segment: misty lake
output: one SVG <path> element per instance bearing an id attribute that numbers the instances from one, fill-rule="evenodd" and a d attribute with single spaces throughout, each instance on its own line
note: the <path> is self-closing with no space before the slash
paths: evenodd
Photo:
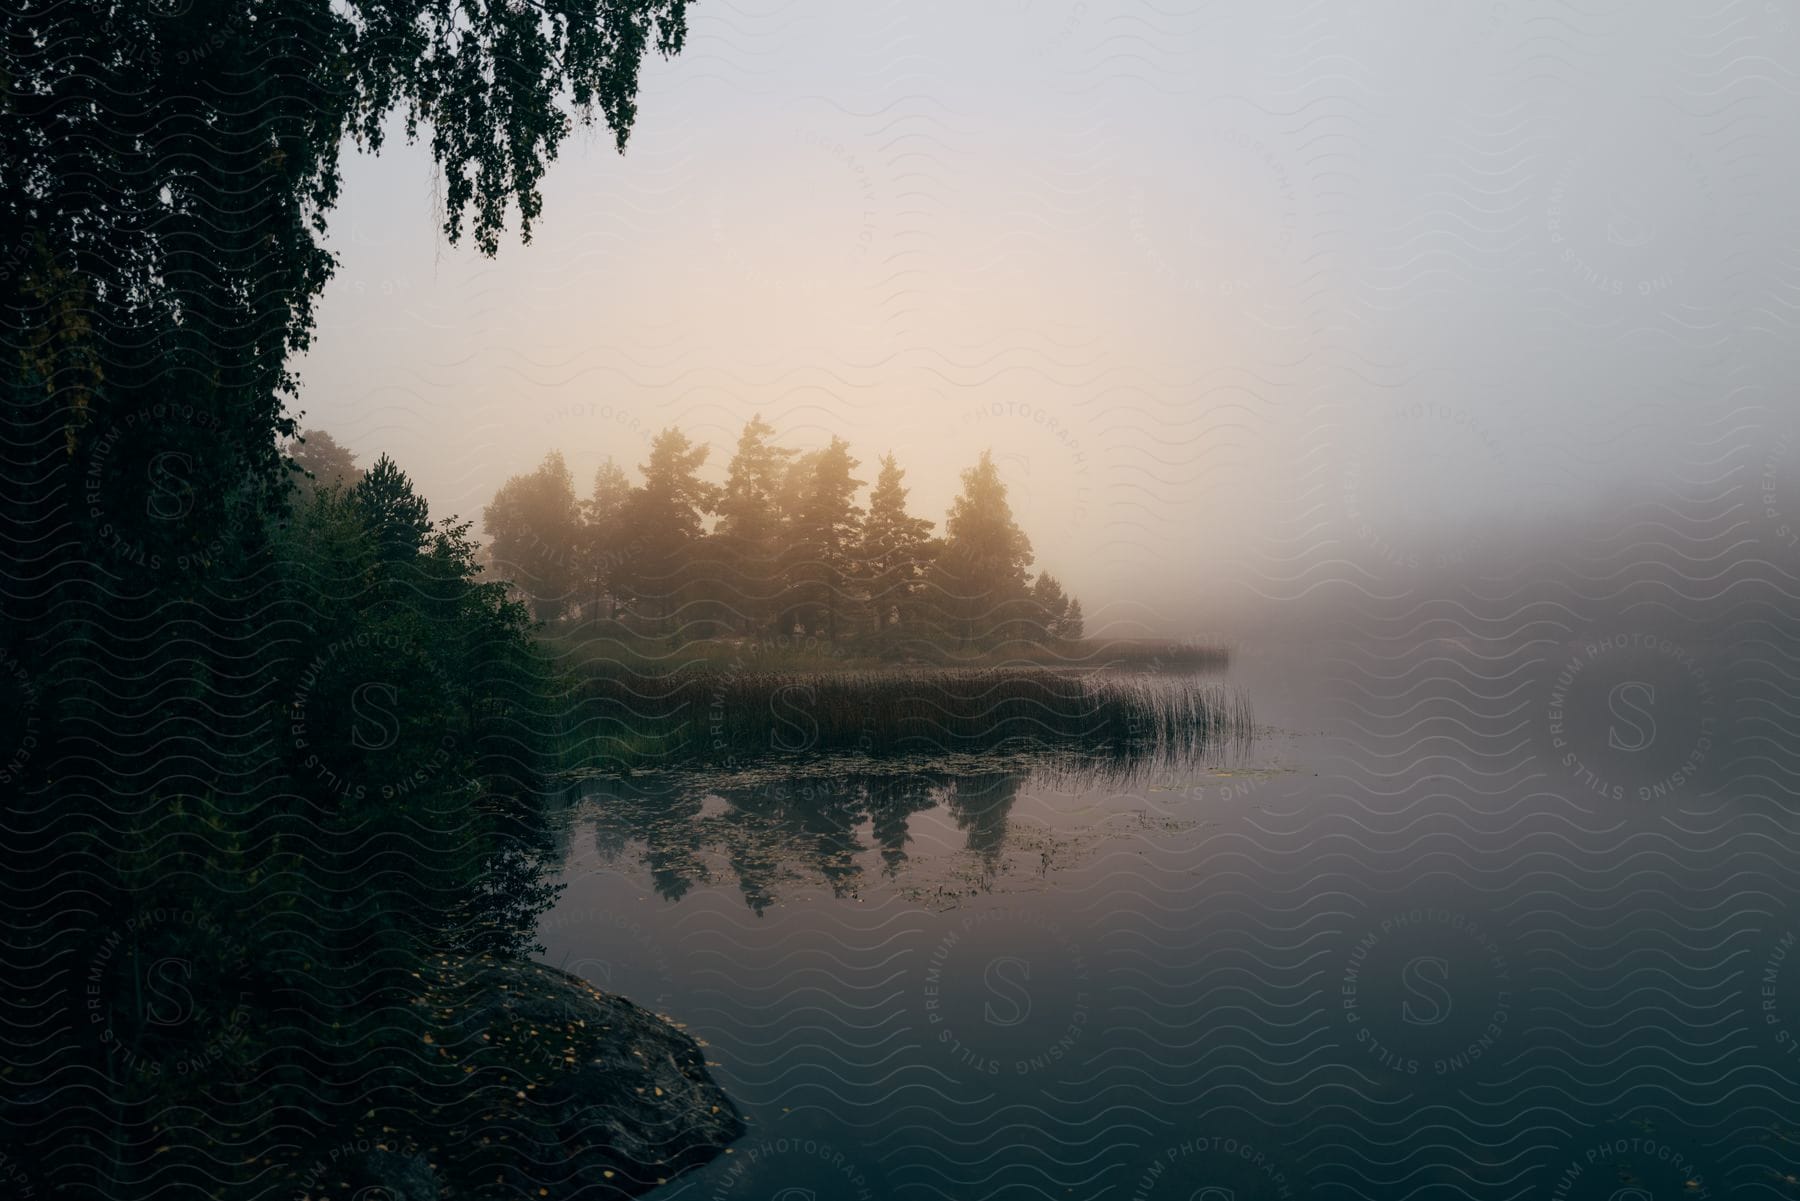
<path id="1" fill-rule="evenodd" d="M 1181 761 L 1084 767 L 1071 757 L 973 756 L 774 765 L 759 771 L 584 780 L 572 790 L 564 818 L 566 890 L 539 930 L 550 962 L 674 1018 L 700 1039 L 751 1128 L 728 1156 L 654 1194 L 659 1198 L 934 1198 L 1595 1197 L 1793 1196 L 1794 1153 L 1767 1084 L 1795 1070 L 1789 1000 L 1800 999 L 1800 971 L 1785 971 L 1796 880 L 1754 804 L 1726 804 L 1719 714 L 1753 673 L 1729 653 L 1640 635 L 1483 646 L 1467 639 L 1240 648 L 1226 679 L 1254 710 L 1256 730 Z M 1739 826 L 1757 825 L 1768 855 L 1747 862 Z"/>

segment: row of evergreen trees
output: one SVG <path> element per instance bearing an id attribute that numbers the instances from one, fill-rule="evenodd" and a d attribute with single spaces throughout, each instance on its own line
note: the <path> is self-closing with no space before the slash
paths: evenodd
<path id="1" fill-rule="evenodd" d="M 828 640 L 925 641 L 968 648 L 1015 640 L 1054 644 L 1083 637 L 1082 607 L 1047 571 L 1031 576 L 1032 543 L 1014 520 L 1003 483 L 988 452 L 962 475 L 963 489 L 947 516 L 942 537 L 933 537 L 933 523 L 907 512 L 904 472 L 891 454 L 883 457 L 866 505 L 859 503 L 858 461 L 842 438 L 804 455 L 774 442 L 774 430 L 757 415 L 744 426 L 721 487 L 699 477 L 709 449 L 673 427 L 655 437 L 638 486 L 610 459 L 597 471 L 590 497 L 580 501 L 561 453 L 552 451 L 536 470 L 507 480 L 483 513 L 493 571 L 520 589 L 541 621 L 576 615 L 617 621 L 636 632 L 701 637 L 805 633 Z"/>

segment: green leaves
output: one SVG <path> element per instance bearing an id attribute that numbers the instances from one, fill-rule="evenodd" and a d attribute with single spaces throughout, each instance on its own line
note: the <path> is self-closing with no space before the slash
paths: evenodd
<path id="1" fill-rule="evenodd" d="M 19 908 L 7 948 L 29 962 L 72 963 L 45 930 L 96 953 L 118 932 L 103 991 L 119 1037 L 100 1040 L 61 971 L 28 970 L 5 981 L 23 1030 L 46 1031 L 5 1089 L 33 1147 L 69 1143 L 49 1190 L 137 1197 L 187 1188 L 199 1172 L 223 1194 L 267 1192 L 269 1165 L 216 1154 L 214 1138 L 326 1130 L 382 1088 L 405 1091 L 422 1077 L 371 1037 L 403 1028 L 420 955 L 458 938 L 516 950 L 541 903 L 536 760 L 545 678 L 521 609 L 478 575 L 466 523 L 439 522 L 389 459 L 295 507 L 280 439 L 292 438 L 290 356 L 311 341 L 315 304 L 336 264 L 321 240 L 340 190 L 339 150 L 346 137 L 376 148 L 394 116 L 429 142 L 447 179 L 447 232 L 494 254 L 512 208 L 527 234 L 542 210 L 540 181 L 574 122 L 598 113 L 624 146 L 644 53 L 680 49 L 686 0 L 129 0 L 99 5 L 23 0 L 0 8 L 0 163 L 0 391 L 15 468 L 0 479 L 0 555 L 16 572 L 0 596 L 0 650 L 43 698 L 42 742 L 8 800 L 19 808 L 3 864 Z M 246 987 L 257 1019 L 242 1028 L 205 1008 L 215 979 Z M 166 937 L 125 938 L 161 909 L 178 917 Z M 164 1127 L 180 1104 L 218 1125 Z M 207 920 L 207 936 L 188 939 L 181 914 Z"/>
<path id="2" fill-rule="evenodd" d="M 413 4 L 351 3 L 350 53 L 358 106 L 353 126 L 371 142 L 378 142 L 381 123 L 394 107 L 403 110 L 410 133 L 422 124 L 432 127 L 432 150 L 447 180 L 445 233 L 454 241 L 468 228 L 483 253 L 495 254 L 509 205 L 517 208 L 525 241 L 542 209 L 540 181 L 572 125 L 565 101 L 584 125 L 598 111 L 622 152 L 634 123 L 642 59 L 652 48 L 666 56 L 679 52 L 686 38 L 686 0 L 549 0 L 463 0 L 455 3 Z"/>

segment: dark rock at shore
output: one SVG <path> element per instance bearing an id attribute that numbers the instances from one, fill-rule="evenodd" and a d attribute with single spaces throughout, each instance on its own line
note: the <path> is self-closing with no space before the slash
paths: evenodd
<path id="1" fill-rule="evenodd" d="M 443 1191 L 434 1168 L 422 1153 L 377 1149 L 352 1157 L 335 1173 L 344 1192 L 352 1198 L 377 1198 L 381 1201 L 439 1201 Z"/>
<path id="2" fill-rule="evenodd" d="M 734 1104 L 710 1077 L 701 1045 L 673 1023 L 621 997 L 604 994 L 576 976 L 531 961 L 479 956 L 438 959 L 418 975 L 421 989 L 410 1003 L 416 1071 L 407 1073 L 413 1084 L 379 1101 L 341 1147 L 306 1177 L 300 1194 L 314 1199 L 381 1195 L 401 1201 L 437 1201 L 441 1198 L 540 1197 L 612 1201 L 637 1197 L 719 1156 L 746 1128 Z"/>
<path id="3" fill-rule="evenodd" d="M 445 1051 L 464 1054 L 492 1098 L 464 1133 L 478 1164 L 463 1169 L 477 1181 L 561 1197 L 624 1198 L 638 1196 L 681 1173 L 710 1162 L 745 1131 L 735 1106 L 710 1076 L 700 1044 L 670 1022 L 621 997 L 603 993 L 577 977 L 535 962 L 492 960 L 461 983 L 469 1002 L 446 1032 Z M 518 1070 L 519 1078 L 492 1083 L 494 1071 Z"/>

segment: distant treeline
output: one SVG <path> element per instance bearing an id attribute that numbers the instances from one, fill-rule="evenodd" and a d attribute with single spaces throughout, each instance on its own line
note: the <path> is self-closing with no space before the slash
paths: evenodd
<path id="1" fill-rule="evenodd" d="M 518 589 L 541 621 L 574 618 L 613 623 L 629 634 L 687 639 L 795 634 L 895 647 L 918 642 L 967 648 L 1011 643 L 1064 644 L 1083 637 L 1082 607 L 1047 571 L 1032 575 L 1033 546 L 1014 520 L 1001 479 L 989 453 L 968 470 L 939 537 L 932 522 L 908 513 L 903 471 L 891 454 L 882 458 L 874 485 L 860 504 L 859 464 L 842 438 L 807 454 L 777 444 L 759 414 L 744 425 L 722 487 L 699 478 L 709 450 L 672 427 L 655 437 L 636 486 L 611 459 L 597 471 L 589 498 L 580 499 L 561 453 L 552 451 L 536 470 L 507 480 L 483 512 L 491 569 Z"/>

